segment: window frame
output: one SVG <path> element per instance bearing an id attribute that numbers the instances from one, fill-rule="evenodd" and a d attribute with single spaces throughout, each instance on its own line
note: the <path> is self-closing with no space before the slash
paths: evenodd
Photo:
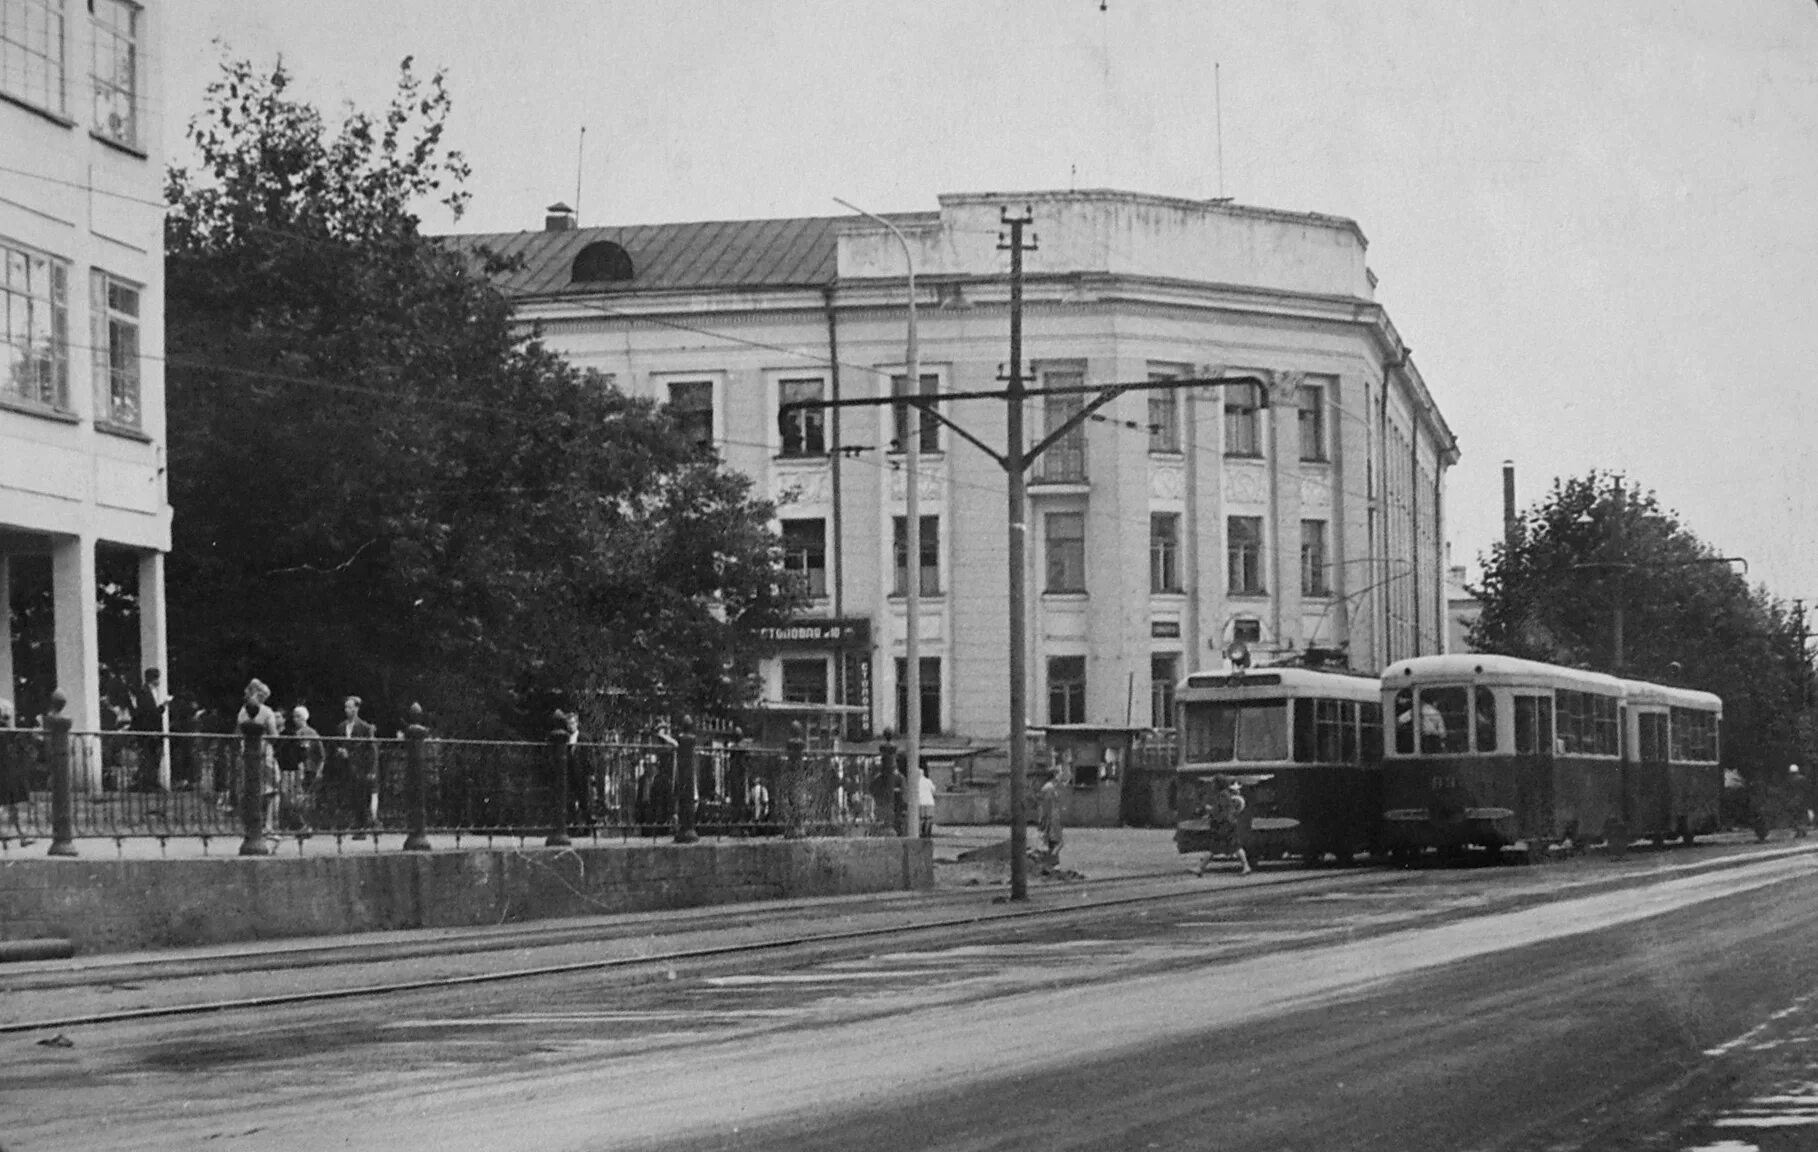
<path id="1" fill-rule="evenodd" d="M 1086 514 L 1081 511 L 1060 511 L 1043 514 L 1044 571 L 1045 575 L 1044 593 L 1073 595 L 1086 593 L 1085 551 L 1086 547 Z M 1057 535 L 1056 526 L 1063 523 L 1077 523 L 1077 534 Z"/>
<path id="2" fill-rule="evenodd" d="M 1324 384 L 1304 384 L 1300 386 L 1297 402 L 1298 455 L 1301 462 L 1320 463 L 1330 462 L 1326 445 L 1325 408 L 1326 388 Z"/>
<path id="3" fill-rule="evenodd" d="M 820 407 L 799 408 L 784 414 L 783 405 L 797 401 L 825 399 L 828 383 L 825 376 L 785 376 L 776 380 L 776 399 L 778 419 L 779 456 L 792 459 L 824 458 L 827 453 L 827 425 L 828 409 Z M 812 394 L 791 395 L 792 391 L 803 391 L 803 386 L 812 386 Z"/>
<path id="4" fill-rule="evenodd" d="M 668 400 L 665 406 L 672 411 L 682 434 L 693 443 L 697 449 L 710 452 L 717 450 L 718 438 L 717 416 L 718 398 L 717 382 L 712 376 L 685 376 L 666 377 L 661 381 Z M 704 393 L 706 405 L 680 403 L 679 389 L 688 389 L 691 397 Z"/>
<path id="5" fill-rule="evenodd" d="M 1086 659 L 1085 655 L 1052 655 L 1047 657 L 1045 670 L 1048 700 L 1048 724 L 1053 725 L 1086 723 Z"/>
<path id="6" fill-rule="evenodd" d="M 940 515 L 919 515 L 921 530 L 918 594 L 922 596 L 938 596 L 942 594 L 940 563 Z M 907 517 L 902 515 L 892 516 L 892 542 L 893 596 L 905 596 L 907 589 Z"/>
<path id="7" fill-rule="evenodd" d="M 779 698 L 786 703 L 826 704 L 831 700 L 828 670 L 828 662 L 825 657 L 790 657 L 779 660 Z M 798 692 L 792 692 L 791 669 L 799 672 L 811 666 L 818 670 L 818 693 L 810 693 L 806 698 Z"/>
<path id="8" fill-rule="evenodd" d="M 143 428 L 142 387 L 142 309 L 144 286 L 98 268 L 92 268 L 90 303 L 91 339 L 95 423 L 140 432 Z M 116 338 L 127 330 L 132 333 L 129 363 L 122 367 Z M 132 293 L 134 309 L 130 314 L 115 307 L 115 292 Z"/>
<path id="9" fill-rule="evenodd" d="M 1173 512 L 1151 512 L 1150 551 L 1150 594 L 1178 594 L 1184 591 L 1181 569 L 1181 551 L 1182 545 L 1181 514 Z"/>
<path id="10" fill-rule="evenodd" d="M 1089 484 L 1085 423 L 1081 422 L 1047 448 L 1036 460 L 1035 480 L 1048 483 Z M 1085 393 L 1041 396 L 1041 430 L 1039 439 L 1043 439 L 1086 407 Z M 1083 367 L 1056 367 L 1042 370 L 1038 376 L 1041 388 L 1062 387 L 1084 387 L 1087 373 Z"/>
<path id="11" fill-rule="evenodd" d="M 143 147 L 140 137 L 143 69 L 141 63 L 142 7 L 131 0 L 90 0 L 91 49 L 89 75 L 93 98 L 90 129 L 100 139 L 137 151 Z M 104 98 L 117 109 L 117 101 L 123 95 L 126 107 L 124 119 L 113 111 L 105 119 L 102 115 Z M 125 15 L 124 25 L 102 19 L 102 10 Z M 103 52 L 111 48 L 107 59 L 111 66 L 105 78 L 100 71 Z M 123 82 L 120 77 L 122 61 L 119 47 L 126 47 L 124 64 L 128 74 Z"/>
<path id="12" fill-rule="evenodd" d="M 68 124 L 68 21 L 66 0 L 5 0 L 0 16 L 16 13 L 22 17 L 23 32 L 14 32 L 11 20 L 0 20 L 0 93 L 10 100 L 47 115 L 61 123 Z M 6 63 L 16 58 L 23 64 L 21 77 L 14 77 Z M 35 11 L 43 15 L 41 27 L 32 28 L 30 13 Z M 33 61 L 40 62 L 38 76 L 43 84 L 34 84 Z M 29 42 L 38 31 L 44 33 L 41 45 Z M 7 49 L 17 49 L 16 56 Z"/>
<path id="13" fill-rule="evenodd" d="M 825 599 L 828 594 L 828 561 L 826 543 L 826 519 L 822 517 L 781 518 L 779 534 L 783 543 L 783 570 L 802 582 L 802 592 L 811 599 Z M 812 524 L 819 532 L 814 540 L 805 539 L 806 528 Z M 791 539 L 792 526 L 798 537 L 805 537 L 797 540 Z"/>
<path id="14" fill-rule="evenodd" d="M 1260 385 L 1252 383 L 1227 385 L 1223 389 L 1224 436 L 1223 440 L 1224 456 L 1240 458 L 1261 458 L 1263 454 L 1262 422 L 1263 398 Z"/>
<path id="15" fill-rule="evenodd" d="M 919 656 L 920 675 L 919 686 L 922 706 L 921 715 L 921 735 L 937 735 L 943 732 L 941 710 L 943 703 L 942 680 L 942 656 Z M 907 733 L 907 658 L 902 656 L 895 657 L 897 713 L 896 730 L 900 733 Z"/>
<path id="16" fill-rule="evenodd" d="M 888 451 L 890 455 L 906 455 L 908 443 L 907 438 L 910 407 L 908 403 L 898 400 L 890 405 L 892 437 Z M 919 455 L 939 454 L 942 450 L 940 421 L 926 412 L 920 412 L 920 431 Z M 920 372 L 919 396 L 938 396 L 940 389 L 940 373 L 925 370 Z M 895 372 L 890 377 L 889 387 L 892 398 L 903 397 L 908 393 L 906 372 Z"/>
<path id="17" fill-rule="evenodd" d="M 1148 450 L 1151 455 L 1182 455 L 1180 407 L 1180 388 L 1150 389 L 1147 394 Z M 1179 379 L 1184 374 L 1179 371 L 1151 368 L 1147 376 L 1152 383 Z"/>
<path id="18" fill-rule="evenodd" d="M 1150 666 L 1151 728 L 1160 731 L 1171 731 L 1177 728 L 1177 688 L 1181 677 L 1180 672 L 1181 654 L 1173 652 L 1150 654 Z"/>
<path id="19" fill-rule="evenodd" d="M 1251 596 L 1267 596 L 1268 590 L 1264 574 L 1263 555 L 1266 545 L 1266 527 L 1262 516 L 1228 516 L 1226 524 L 1226 595 Z M 1252 525 L 1254 529 L 1254 541 L 1248 540 Z"/>
<path id="20" fill-rule="evenodd" d="M 0 325 L 0 347 L 16 349 L 17 363 L 30 368 L 22 382 L 32 386 L 31 394 L 14 385 L 15 373 L 10 365 L 0 365 L 0 399 L 26 409 L 73 415 L 69 377 L 69 285 L 71 262 L 48 253 L 10 240 L 0 239 Z M 22 305 L 14 302 L 21 299 L 26 316 L 26 343 L 22 346 L 12 342 L 11 319 Z M 37 294 L 33 266 L 41 267 L 46 281 L 44 295 Z M 38 313 L 45 313 L 48 332 L 39 333 Z M 23 289 L 14 287 L 14 278 L 22 268 L 25 281 Z"/>
<path id="21" fill-rule="evenodd" d="M 1328 521 L 1321 519 L 1302 519 L 1300 523 L 1300 590 L 1303 597 L 1326 598 L 1333 594 L 1329 578 L 1328 541 Z"/>

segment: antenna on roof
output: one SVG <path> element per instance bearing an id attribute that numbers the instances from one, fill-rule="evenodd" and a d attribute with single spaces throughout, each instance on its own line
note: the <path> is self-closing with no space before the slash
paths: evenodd
<path id="1" fill-rule="evenodd" d="M 584 166 L 584 155 L 586 127 L 582 125 L 579 131 L 579 142 L 577 152 L 577 173 L 574 212 L 576 228 L 580 226 L 582 199 L 582 189 Z"/>
<path id="2" fill-rule="evenodd" d="M 1217 172 L 1217 199 L 1226 200 L 1225 192 L 1224 169 L 1222 146 L 1222 96 L 1220 70 L 1222 65 L 1215 60 L 1215 125 Z"/>

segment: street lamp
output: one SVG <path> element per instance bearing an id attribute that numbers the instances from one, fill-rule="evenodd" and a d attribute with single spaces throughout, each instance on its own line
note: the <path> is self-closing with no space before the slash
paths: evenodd
<path id="1" fill-rule="evenodd" d="M 835 202 L 881 225 L 895 237 L 903 251 L 907 271 L 906 388 L 914 420 L 906 420 L 904 455 L 905 483 L 905 718 L 905 752 L 907 764 L 903 782 L 903 800 L 906 817 L 905 835 L 917 835 L 920 827 L 919 797 L 920 743 L 922 716 L 919 633 L 920 621 L 921 538 L 919 518 L 919 447 L 924 416 L 921 410 L 914 257 L 904 234 L 891 222 L 836 196 Z"/>

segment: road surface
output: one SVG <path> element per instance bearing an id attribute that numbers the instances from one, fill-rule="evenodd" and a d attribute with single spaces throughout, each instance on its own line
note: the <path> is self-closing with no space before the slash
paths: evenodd
<path id="1" fill-rule="evenodd" d="M 1524 869 L 1350 874 L 1301 883 L 1156 882 L 1151 901 L 982 927 L 411 993 L 0 1035 L 0 1144 L 11 1152 L 51 1149 L 527 1148 L 892 1149 L 1651 1149 L 1705 1152 L 1818 1148 L 1818 1011 L 1808 958 L 1818 955 L 1818 857 L 1801 849 L 1713 863 L 1695 852 Z M 291 976 L 252 972 L 192 981 L 191 999 L 283 989 Z"/>

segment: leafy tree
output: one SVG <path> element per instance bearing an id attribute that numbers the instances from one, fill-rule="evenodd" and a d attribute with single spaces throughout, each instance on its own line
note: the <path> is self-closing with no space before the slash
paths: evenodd
<path id="1" fill-rule="evenodd" d="M 1556 480 L 1547 497 L 1525 513 L 1484 561 L 1481 614 L 1469 638 L 1477 649 L 1713 692 L 1725 700 L 1724 762 L 1752 776 L 1815 759 L 1810 727 L 1801 723 L 1810 668 L 1801 641 L 1799 616 L 1759 587 L 1752 590 L 1730 562 L 1681 524 L 1653 495 L 1631 486 L 1625 477 L 1593 470 L 1588 476 Z"/>
<path id="2" fill-rule="evenodd" d="M 289 94 L 290 73 L 227 60 L 187 132 L 195 160 L 169 172 L 166 263 L 170 475 L 175 523 L 168 577 L 176 681 L 226 703 L 251 674 L 269 682 L 280 699 L 327 703 L 356 692 L 395 710 L 419 699 L 445 730 L 483 732 L 507 723 L 532 688 L 567 696 L 598 726 L 610 700 L 625 717 L 727 708 L 738 701 L 761 626 L 782 621 L 795 604 L 779 574 L 769 506 L 693 446 L 664 412 L 584 374 L 513 328 L 509 304 L 475 264 L 421 233 L 411 204 L 437 198 L 459 214 L 466 163 L 442 143 L 450 101 L 439 74 L 423 81 L 405 60 L 392 104 L 378 117 L 351 109 L 337 127 Z"/>

